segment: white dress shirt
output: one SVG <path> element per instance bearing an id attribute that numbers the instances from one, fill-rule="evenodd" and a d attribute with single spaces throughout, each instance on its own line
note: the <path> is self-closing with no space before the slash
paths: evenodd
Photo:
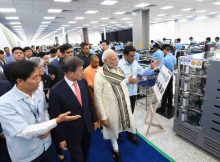
<path id="1" fill-rule="evenodd" d="M 64 78 L 67 83 L 73 92 L 75 94 L 76 94 L 75 91 L 74 87 L 73 86 L 74 82 L 68 79 L 67 79 L 66 75 Z M 77 81 L 74 81 L 77 83 L 78 88 L 79 90 L 79 87 Z"/>

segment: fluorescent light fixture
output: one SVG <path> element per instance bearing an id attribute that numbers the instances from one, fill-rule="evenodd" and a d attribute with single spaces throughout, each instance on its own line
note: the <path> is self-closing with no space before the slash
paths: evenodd
<path id="1" fill-rule="evenodd" d="M 54 19 L 56 18 L 54 17 L 46 17 L 48 16 L 44 17 L 44 19 L 49 19 L 47 20 Z"/>
<path id="2" fill-rule="evenodd" d="M 138 8 L 143 8 L 149 6 L 151 4 L 147 3 L 140 3 L 134 6 Z"/>
<path id="3" fill-rule="evenodd" d="M 185 18 L 191 19 L 195 17 L 196 16 L 191 15 L 193 16 L 188 16 Z"/>
<path id="4" fill-rule="evenodd" d="M 125 13 L 125 12 L 122 11 L 120 12 L 113 13 L 117 15 L 121 15 Z"/>
<path id="5" fill-rule="evenodd" d="M 199 10 L 195 12 L 199 13 L 204 13 L 208 11 L 206 10 Z"/>
<path id="6" fill-rule="evenodd" d="M 106 0 L 100 3 L 102 5 L 113 5 L 117 3 L 119 1 L 113 0 Z"/>
<path id="7" fill-rule="evenodd" d="M 18 20 L 20 18 L 18 17 L 4 17 L 8 20 Z"/>
<path id="8" fill-rule="evenodd" d="M 123 18 L 120 20 L 130 20 L 132 18 Z"/>
<path id="9" fill-rule="evenodd" d="M 220 5 L 220 1 L 216 2 L 212 3 L 215 5 Z"/>
<path id="10" fill-rule="evenodd" d="M 111 18 L 108 17 L 103 17 L 99 19 L 103 20 L 107 20 Z"/>
<path id="11" fill-rule="evenodd" d="M 179 17 L 183 15 L 181 15 L 175 15 L 172 17 Z"/>
<path id="12" fill-rule="evenodd" d="M 209 12 L 208 15 L 214 15 L 220 13 L 217 11 L 213 11 L 215 12 Z"/>
<path id="13" fill-rule="evenodd" d="M 13 29 L 17 31 L 22 31 L 24 29 L 18 28 Z"/>
<path id="14" fill-rule="evenodd" d="M 0 12 L 6 13 L 15 12 L 16 12 L 16 9 L 14 8 L 0 8 Z"/>
<path id="15" fill-rule="evenodd" d="M 167 16 L 167 14 L 158 14 L 160 15 L 156 15 L 159 17 Z"/>
<path id="16" fill-rule="evenodd" d="M 48 11 L 46 12 L 51 13 L 58 13 L 62 12 L 62 9 L 48 9 Z"/>
<path id="17" fill-rule="evenodd" d="M 205 16 L 199 16 L 201 17 L 197 17 L 196 20 L 204 20 L 208 18 Z"/>
<path id="18" fill-rule="evenodd" d="M 161 18 L 160 18 L 156 18 L 158 19 L 153 19 L 157 21 L 162 20 Z"/>
<path id="19" fill-rule="evenodd" d="M 11 26 L 14 28 L 22 28 L 22 26 Z"/>
<path id="20" fill-rule="evenodd" d="M 70 25 L 62 25 L 62 27 L 68 27 L 72 25 Z"/>
<path id="21" fill-rule="evenodd" d="M 118 22 L 113 21 L 111 22 L 108 23 L 114 24 Z"/>
<path id="22" fill-rule="evenodd" d="M 97 21 L 92 21 L 89 23 L 96 24 L 99 22 Z"/>
<path id="23" fill-rule="evenodd" d="M 18 22 L 10 22 L 10 24 L 14 25 L 18 25 L 22 23 Z"/>
<path id="24" fill-rule="evenodd" d="M 200 2 L 205 1 L 203 0 L 194 0 Z"/>
<path id="25" fill-rule="evenodd" d="M 47 28 L 38 28 L 38 30 L 45 30 Z"/>
<path id="26" fill-rule="evenodd" d="M 73 1 L 71 0 L 52 0 L 55 2 L 66 2 L 67 3 Z"/>
<path id="27" fill-rule="evenodd" d="M 75 24 L 77 22 L 73 21 L 68 21 L 69 24 Z"/>
<path id="28" fill-rule="evenodd" d="M 130 21 L 125 23 L 130 24 L 133 22 Z"/>
<path id="29" fill-rule="evenodd" d="M 166 10 L 171 9 L 175 7 L 173 6 L 165 6 L 159 9 Z"/>
<path id="30" fill-rule="evenodd" d="M 44 21 L 45 22 L 41 22 L 41 24 L 50 24 L 52 22 L 48 22 Z"/>
<path id="31" fill-rule="evenodd" d="M 186 19 L 182 19 L 178 20 L 178 22 L 188 22 L 188 20 Z"/>
<path id="32" fill-rule="evenodd" d="M 180 10 L 184 12 L 190 11 L 194 10 L 192 9 L 194 8 L 187 8 Z"/>
<path id="33" fill-rule="evenodd" d="M 108 25 L 107 24 L 102 24 L 99 26 L 103 27 Z"/>
<path id="34" fill-rule="evenodd" d="M 89 24 L 84 24 L 83 27 L 87 27 L 91 25 Z"/>
<path id="35" fill-rule="evenodd" d="M 81 20 L 85 19 L 85 17 L 75 17 L 76 20 Z"/>
<path id="36" fill-rule="evenodd" d="M 87 14 L 95 14 L 99 12 L 96 10 L 88 10 L 84 13 Z"/>
<path id="37" fill-rule="evenodd" d="M 80 27 L 75 27 L 78 29 L 82 29 L 82 27 L 78 26 Z"/>

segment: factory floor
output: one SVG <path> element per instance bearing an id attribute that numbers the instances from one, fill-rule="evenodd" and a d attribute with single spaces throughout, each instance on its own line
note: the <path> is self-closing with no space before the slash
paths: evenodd
<path id="1" fill-rule="evenodd" d="M 214 156 L 187 141 L 183 138 L 179 136 L 177 136 L 173 130 L 173 122 L 174 118 L 170 119 L 163 117 L 156 113 L 155 118 L 155 119 L 161 123 L 164 129 L 162 130 L 155 127 L 151 127 L 150 131 L 147 137 L 151 142 L 171 157 L 177 162 L 219 162 L 220 160 Z M 137 129 L 142 135 L 146 135 L 147 126 L 144 122 L 146 116 L 145 99 L 146 98 L 142 98 L 137 101 L 137 103 L 134 114 Z"/>

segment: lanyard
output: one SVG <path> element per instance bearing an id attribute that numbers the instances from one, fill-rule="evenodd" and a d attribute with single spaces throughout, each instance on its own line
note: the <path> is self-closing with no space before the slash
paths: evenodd
<path id="1" fill-rule="evenodd" d="M 36 108 L 34 105 L 34 110 L 32 109 L 30 103 L 26 102 L 23 98 L 22 100 L 29 108 L 34 116 L 37 123 L 38 123 L 42 122 L 40 120 L 40 116 L 38 108 L 38 105 Z"/>

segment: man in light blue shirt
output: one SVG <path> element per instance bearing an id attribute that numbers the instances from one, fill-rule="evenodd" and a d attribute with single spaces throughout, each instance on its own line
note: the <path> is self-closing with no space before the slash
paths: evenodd
<path id="1" fill-rule="evenodd" d="M 220 44 L 219 37 L 216 37 L 215 40 L 215 47 L 218 49 L 220 49 Z"/>
<path id="2" fill-rule="evenodd" d="M 189 47 L 193 47 L 196 46 L 196 41 L 194 41 L 193 37 L 190 37 L 189 40 L 190 40 L 190 44 Z"/>
<path id="3" fill-rule="evenodd" d="M 183 46 L 181 42 L 181 39 L 179 38 L 176 40 L 175 47 L 176 52 L 180 52 L 182 50 Z"/>
<path id="4" fill-rule="evenodd" d="M 169 82 L 167 87 L 163 95 L 161 104 L 161 108 L 157 109 L 157 112 L 161 114 L 163 114 L 165 113 L 168 118 L 174 117 L 172 116 L 174 115 L 173 112 L 172 102 L 173 94 L 173 79 L 171 78 L 170 82 Z M 171 52 L 172 50 L 172 46 L 168 45 L 164 45 L 162 48 L 165 58 L 163 60 L 162 65 L 163 65 L 167 68 L 172 72 L 174 71 L 175 66 L 177 62 L 176 59 Z"/>
<path id="5" fill-rule="evenodd" d="M 134 112 L 136 99 L 137 95 L 137 91 L 138 87 L 137 85 L 138 81 L 137 77 L 138 75 L 143 76 L 145 76 L 147 72 L 148 71 L 155 68 L 158 64 L 159 60 L 158 62 L 156 61 L 151 64 L 151 68 L 147 69 L 143 69 L 135 59 L 135 53 L 136 49 L 132 46 L 126 46 L 124 50 L 124 56 L 119 62 L 119 67 L 124 73 L 126 82 L 128 87 L 130 98 L 131 103 L 132 113 Z"/>
<path id="6" fill-rule="evenodd" d="M 28 162 L 32 161 L 43 162 L 49 162 L 52 160 L 51 155 L 51 141 L 50 130 L 57 126 L 60 122 L 67 121 L 71 121 L 80 117 L 78 116 L 68 116 L 71 112 L 64 113 L 53 119 L 47 121 L 47 117 L 46 113 L 47 107 L 43 91 L 39 89 L 39 84 L 41 81 L 40 72 L 36 65 L 32 62 L 25 60 L 14 63 L 13 74 L 16 85 L 7 93 L 3 95 L 0 99 L 0 121 L 6 140 L 7 146 L 12 162 Z"/>
<path id="7" fill-rule="evenodd" d="M 153 46 L 153 50 L 154 52 L 152 56 L 153 60 L 159 60 L 160 62 L 161 64 L 164 58 L 164 55 L 160 48 L 161 48 L 159 44 L 157 43 L 156 42 Z"/>
<path id="8" fill-rule="evenodd" d="M 9 64 L 10 63 L 14 62 L 14 58 L 12 54 L 11 55 L 9 47 L 4 47 L 5 57 L 5 62 L 6 60 Z"/>

